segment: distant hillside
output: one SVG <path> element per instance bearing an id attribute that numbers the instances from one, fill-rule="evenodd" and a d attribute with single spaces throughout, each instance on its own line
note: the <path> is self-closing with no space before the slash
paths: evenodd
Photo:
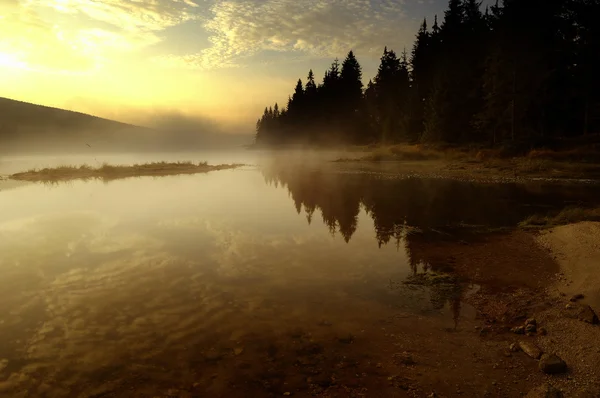
<path id="1" fill-rule="evenodd" d="M 149 135 L 149 129 L 105 119 L 81 113 L 33 104 L 0 97 L 0 152 L 6 153 L 15 152 L 34 152 L 54 150 L 75 151 L 84 147 L 96 146 L 106 150 L 120 148 L 125 149 L 133 144 L 132 139 L 143 139 L 145 135 Z"/>
<path id="2" fill-rule="evenodd" d="M 11 129 L 40 129 L 59 128 L 69 130 L 74 130 L 91 126 L 108 129 L 138 128 L 135 126 L 82 113 L 34 104 L 6 98 L 0 98 L 0 133 L 5 133 Z"/>
<path id="3" fill-rule="evenodd" d="M 151 129 L 105 119 L 81 113 L 23 102 L 0 97 L 0 154 L 52 152 L 87 153 L 91 151 L 128 152 L 171 151 L 205 149 L 212 147 L 231 147 L 247 143 L 249 137 L 242 135 L 216 134 L 215 132 L 177 126 L 165 126 L 159 129 Z"/>

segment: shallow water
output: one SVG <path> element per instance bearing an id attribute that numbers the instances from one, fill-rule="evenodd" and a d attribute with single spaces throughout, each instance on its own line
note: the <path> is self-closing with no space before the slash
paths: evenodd
<path id="1" fill-rule="evenodd" d="M 474 310 L 462 300 L 478 288 L 467 281 L 444 280 L 439 284 L 419 284 L 417 276 L 437 269 L 419 249 L 418 230 L 444 237 L 471 226 L 498 227 L 514 225 L 530 214 L 594 200 L 598 192 L 597 186 L 560 186 L 553 184 L 481 184 L 439 179 L 387 178 L 332 169 L 254 166 L 199 175 L 129 179 L 109 182 L 77 181 L 55 185 L 27 184 L 0 191 L 0 392 L 13 396 L 91 396 L 111 393 L 129 396 L 124 392 L 134 388 L 139 396 L 192 386 L 213 396 L 251 396 L 238 389 L 241 380 L 269 380 L 254 389 L 280 394 L 299 383 L 298 367 L 330 366 L 341 357 L 382 356 L 369 343 L 386 334 L 385 323 L 394 318 L 430 317 L 439 328 L 460 328 L 475 318 Z M 280 362 L 277 375 L 267 374 L 266 360 Z"/>

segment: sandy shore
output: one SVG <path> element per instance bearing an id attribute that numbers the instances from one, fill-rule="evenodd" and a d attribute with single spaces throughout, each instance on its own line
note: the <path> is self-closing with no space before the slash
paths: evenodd
<path id="1" fill-rule="evenodd" d="M 548 331 L 548 335 L 539 337 L 537 343 L 543 351 L 556 353 L 567 362 L 569 370 L 566 375 L 548 377 L 548 382 L 563 391 L 566 397 L 600 397 L 600 345 L 600 326 L 587 323 L 577 319 L 573 319 L 568 316 L 568 306 L 589 306 L 596 312 L 600 310 L 600 222 L 583 222 L 569 225 L 557 227 L 539 234 L 536 239 L 539 245 L 548 251 L 558 264 L 560 269 L 553 284 L 546 289 L 553 306 L 536 314 L 536 318 Z M 585 297 L 573 304 L 569 301 L 573 296 L 581 294 Z"/>
<path id="2" fill-rule="evenodd" d="M 454 274 L 481 286 L 478 292 L 464 300 L 476 308 L 478 322 L 476 339 L 470 339 L 465 329 L 455 335 L 462 339 L 452 354 L 447 353 L 447 344 L 436 345 L 434 340 L 446 338 L 441 335 L 422 337 L 414 345 L 437 346 L 436 351 L 442 356 L 421 353 L 424 362 L 432 366 L 427 376 L 418 384 L 427 385 L 430 377 L 440 377 L 447 381 L 459 381 L 462 391 L 460 395 L 448 388 L 432 388 L 438 397 L 469 396 L 521 396 L 538 387 L 549 384 L 562 391 L 565 397 L 600 397 L 600 345 L 600 327 L 571 317 L 567 306 L 590 306 L 595 311 L 600 311 L 600 223 L 582 222 L 539 232 L 516 231 L 473 237 L 463 242 L 431 240 L 413 240 L 413 252 L 435 269 L 450 266 Z M 567 373 L 548 375 L 538 369 L 538 361 L 521 352 L 510 352 L 508 346 L 523 342 L 534 344 L 545 353 L 557 355 L 567 363 Z M 527 336 L 513 333 L 509 329 L 523 324 L 528 318 L 534 318 L 542 332 Z M 461 372 L 451 377 L 443 360 L 449 355 L 462 358 Z M 493 386 L 480 384 L 476 389 L 465 389 L 466 384 L 472 383 L 474 371 L 486 380 L 493 380 Z M 486 356 L 494 366 L 478 368 L 471 359 Z M 585 298 L 573 303 L 569 300 L 576 294 L 583 294 Z M 546 396 L 531 393 L 530 398 Z"/>
<path id="3" fill-rule="evenodd" d="M 584 302 L 594 307 L 600 307 L 600 222 L 582 222 L 575 224 L 557 227 L 542 233 L 537 239 L 540 245 L 550 251 L 558 263 L 565 279 L 556 285 L 558 291 L 568 296 L 576 294 L 585 294 Z"/>

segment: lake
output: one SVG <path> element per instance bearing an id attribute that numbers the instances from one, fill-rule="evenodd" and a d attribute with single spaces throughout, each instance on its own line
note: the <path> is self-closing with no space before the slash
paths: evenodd
<path id="1" fill-rule="evenodd" d="M 486 183 L 363 172 L 308 161 L 298 163 L 248 151 L 229 154 L 165 155 L 156 160 L 207 160 L 211 163 L 248 163 L 240 169 L 173 177 L 133 178 L 108 182 L 80 181 L 52 185 L 24 184 L 3 187 L 0 192 L 0 393 L 11 397 L 140 396 L 213 396 L 236 397 L 322 394 L 343 379 L 349 395 L 390 382 L 386 362 L 406 367 L 406 348 L 397 347 L 396 336 L 432 335 L 437 340 L 440 333 L 470 333 L 480 323 L 468 298 L 482 287 L 478 283 L 452 276 L 452 260 L 428 258 L 427 244 L 450 240 L 467 243 L 481 231 L 513 227 L 531 214 L 552 212 L 566 206 L 592 204 L 600 192 L 597 185 L 549 183 Z M 0 172 L 6 174 L 28 168 L 80 162 L 69 158 L 4 158 Z M 132 161 L 124 156 L 105 160 Z M 148 155 L 134 161 L 154 160 Z"/>

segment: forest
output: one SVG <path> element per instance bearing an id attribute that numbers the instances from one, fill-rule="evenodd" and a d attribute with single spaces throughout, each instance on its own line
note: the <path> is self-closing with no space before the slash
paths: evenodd
<path id="1" fill-rule="evenodd" d="M 256 144 L 264 146 L 294 144 L 326 145 L 335 144 L 388 144 L 404 142 L 431 144 L 495 146 L 510 145 L 541 146 L 550 140 L 576 138 L 600 132 L 600 8 L 600 0 L 505 0 L 483 10 L 478 0 L 450 0 L 441 22 L 423 20 L 411 50 L 399 53 L 385 46 L 376 76 L 364 86 L 361 66 L 354 52 L 350 50 L 341 64 L 336 58 L 319 84 L 311 69 L 304 82 L 300 78 L 286 105 L 275 104 L 267 107 L 256 125 Z"/>

